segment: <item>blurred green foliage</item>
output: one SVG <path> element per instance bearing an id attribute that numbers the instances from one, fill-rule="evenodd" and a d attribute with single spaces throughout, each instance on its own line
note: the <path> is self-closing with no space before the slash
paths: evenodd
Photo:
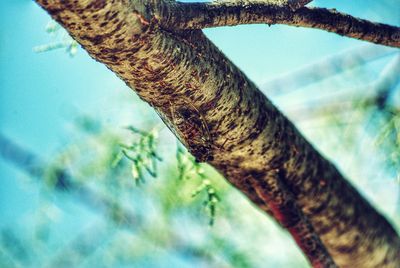
<path id="1" fill-rule="evenodd" d="M 78 51 L 79 44 L 73 39 L 69 35 L 61 26 L 54 21 L 50 21 L 45 28 L 46 31 L 50 36 L 52 40 L 51 42 L 46 44 L 36 46 L 32 49 L 37 53 L 46 52 L 58 49 L 64 49 L 71 57 L 75 56 Z"/>

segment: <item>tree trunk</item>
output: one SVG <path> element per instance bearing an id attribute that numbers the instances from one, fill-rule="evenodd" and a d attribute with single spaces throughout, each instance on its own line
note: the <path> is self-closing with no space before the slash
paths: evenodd
<path id="1" fill-rule="evenodd" d="M 145 101 L 155 109 L 163 120 L 195 157 L 200 161 L 208 162 L 225 176 L 227 180 L 246 195 L 259 207 L 270 214 L 291 233 L 314 267 L 335 267 L 334 261 L 339 267 L 397 267 L 400 259 L 400 239 L 392 227 L 344 178 L 331 163 L 322 156 L 303 138 L 292 124 L 273 105 L 248 78 L 207 39 L 200 30 L 166 30 L 160 26 L 158 17 L 152 13 L 152 5 L 158 1 L 139 1 L 35 0 L 81 44 L 95 60 L 103 63 L 116 74 Z"/>

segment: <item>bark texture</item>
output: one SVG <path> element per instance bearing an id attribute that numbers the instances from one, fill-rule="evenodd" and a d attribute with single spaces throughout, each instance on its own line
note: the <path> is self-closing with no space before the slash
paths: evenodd
<path id="1" fill-rule="evenodd" d="M 293 11 L 294 11 L 306 5 L 311 2 L 313 1 L 311 0 L 288 0 L 288 4 L 290 8 L 291 7 Z"/>
<path id="2" fill-rule="evenodd" d="M 400 240 L 395 230 L 343 177 L 334 166 L 316 151 L 299 133 L 296 129 L 237 67 L 233 64 L 198 30 L 176 30 L 163 28 L 159 23 L 160 17 L 151 11 L 160 7 L 158 1 L 100 0 L 96 1 L 80 0 L 35 0 L 45 9 L 83 46 L 94 59 L 103 63 L 114 72 L 145 101 L 150 104 L 198 160 L 208 162 L 223 174 L 225 178 L 245 194 L 259 207 L 270 214 L 289 230 L 314 267 L 335 267 L 334 261 L 339 267 L 397 267 L 400 259 Z"/>
<path id="3" fill-rule="evenodd" d="M 178 3 L 161 5 L 155 12 L 163 19 L 161 22 L 164 26 L 169 28 L 200 29 L 211 27 L 224 26 L 231 26 L 243 24 L 284 24 L 299 27 L 315 28 L 345 36 L 387 46 L 400 47 L 400 28 L 398 27 L 357 18 L 347 14 L 339 12 L 335 9 L 301 7 L 301 2 L 308 2 L 306 1 L 292 1 L 272 0 L 264 1 L 260 0 L 242 1 L 234 1 L 225 1 L 206 3 Z"/>

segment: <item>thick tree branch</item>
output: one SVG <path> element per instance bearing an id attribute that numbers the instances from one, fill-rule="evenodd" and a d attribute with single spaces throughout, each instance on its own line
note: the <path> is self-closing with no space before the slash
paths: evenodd
<path id="1" fill-rule="evenodd" d="M 275 173 L 279 173 L 279 170 L 270 173 L 274 175 L 263 183 L 256 180 L 249 179 L 250 184 L 254 187 L 256 193 L 269 207 L 271 215 L 285 228 L 290 232 L 298 245 L 310 261 L 313 267 L 328 268 L 332 268 L 337 267 L 319 237 L 316 233 L 309 219 L 306 217 L 298 206 L 292 194 L 286 188 L 280 175 Z M 263 176 L 266 174 L 261 174 L 259 175 Z M 272 191 L 276 194 L 271 194 Z"/>
<path id="2" fill-rule="evenodd" d="M 377 23 L 354 17 L 350 15 L 338 12 L 334 9 L 316 8 L 311 8 L 303 7 L 295 10 L 287 3 L 282 4 L 280 1 L 222 1 L 224 2 L 196 3 L 177 3 L 166 5 L 161 9 L 156 11 L 164 26 L 173 29 L 199 29 L 222 26 L 233 26 L 243 24 L 280 24 L 319 29 L 345 36 L 378 44 L 395 47 L 400 47 L 400 28 L 382 23 Z"/>
<path id="3" fill-rule="evenodd" d="M 103 63 L 120 77 L 144 100 L 152 106 L 198 160 L 210 163 L 241 191 L 257 202 L 259 207 L 270 212 L 276 217 L 292 218 L 298 207 L 314 228 L 307 228 L 300 219 L 292 226 L 293 236 L 306 237 L 316 234 L 336 263 L 343 267 L 396 267 L 400 256 L 400 240 L 395 230 L 343 177 L 334 166 L 317 152 L 244 74 L 231 62 L 198 30 L 179 30 L 160 27 L 160 17 L 155 16 L 152 10 L 160 10 L 159 14 L 177 16 L 167 12 L 174 2 L 116 0 L 112 1 L 64 0 L 37 0 L 88 52 L 95 59 Z M 322 257 L 323 263 L 329 263 L 329 256 L 315 256 L 306 253 L 312 263 L 317 263 Z M 291 198 L 284 196 L 291 196 L 297 204 L 290 209 L 285 205 Z M 162 17 L 174 22 L 173 18 Z M 277 188 L 270 185 L 283 185 Z M 319 249 L 314 252 L 325 252 Z"/>

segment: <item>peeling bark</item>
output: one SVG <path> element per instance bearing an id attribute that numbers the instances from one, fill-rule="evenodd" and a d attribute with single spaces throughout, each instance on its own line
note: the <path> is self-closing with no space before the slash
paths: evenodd
<path id="1" fill-rule="evenodd" d="M 103 63 L 116 74 L 145 101 L 157 111 L 164 121 L 199 161 L 205 161 L 213 166 L 260 208 L 273 216 L 289 230 L 314 267 L 335 267 L 334 261 L 339 267 L 396 267 L 400 258 L 400 239 L 396 232 L 382 215 L 373 208 L 344 178 L 331 163 L 318 153 L 299 133 L 296 129 L 238 68 L 231 62 L 198 30 L 182 30 L 164 29 L 159 23 L 160 19 L 152 13 L 159 2 L 118 0 L 111 1 L 59 0 L 35 0 L 46 10 L 82 45 L 95 60 Z"/>

